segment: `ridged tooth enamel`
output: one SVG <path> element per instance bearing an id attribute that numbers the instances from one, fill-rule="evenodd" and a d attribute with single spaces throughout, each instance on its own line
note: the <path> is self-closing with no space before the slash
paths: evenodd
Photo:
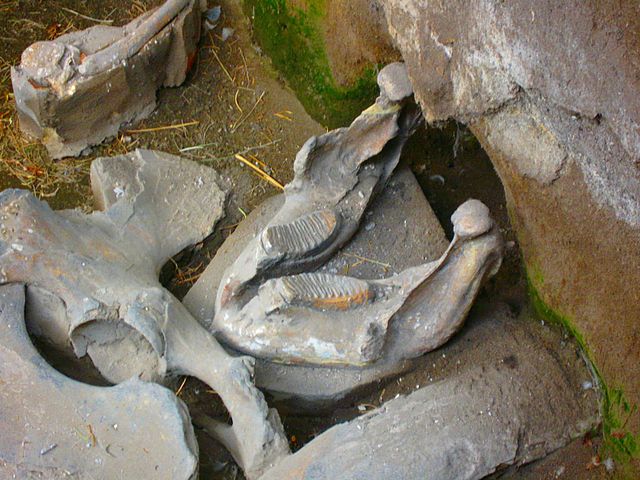
<path id="1" fill-rule="evenodd" d="M 262 234 L 261 241 L 263 250 L 270 256 L 284 255 L 292 259 L 312 254 L 320 249 L 332 239 L 337 231 L 338 219 L 335 213 L 330 208 L 313 212 L 302 216 L 287 224 L 275 225 L 267 228 Z"/>
<path id="2" fill-rule="evenodd" d="M 302 305 L 320 309 L 345 310 L 360 306 L 372 300 L 375 294 L 368 282 L 349 277 L 320 273 L 304 273 L 299 275 L 283 277 L 277 280 L 274 285 L 286 303 L 292 306 Z"/>

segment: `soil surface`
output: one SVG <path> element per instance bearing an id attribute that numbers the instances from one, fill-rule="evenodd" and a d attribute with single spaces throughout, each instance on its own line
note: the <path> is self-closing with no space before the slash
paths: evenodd
<path id="1" fill-rule="evenodd" d="M 251 27 L 237 2 L 226 0 L 214 3 L 222 5 L 222 16 L 216 27 L 203 38 L 198 60 L 187 80 L 181 87 L 160 90 L 159 107 L 153 115 L 130 130 L 164 127 L 191 122 L 199 122 L 191 126 L 142 133 L 124 132 L 86 157 L 52 162 L 41 145 L 31 143 L 20 136 L 11 93 L 9 67 L 19 62 L 21 52 L 31 43 L 97 24 L 83 15 L 121 25 L 161 2 L 157 0 L 106 0 L 99 2 L 84 0 L 0 0 L 0 190 L 10 187 L 29 188 L 54 207 L 93 209 L 87 173 L 90 161 L 99 156 L 120 154 L 138 147 L 162 150 L 211 165 L 229 181 L 232 193 L 226 219 L 210 239 L 179 256 L 161 272 L 164 284 L 179 296 L 183 295 L 215 253 L 216 249 L 248 212 L 279 189 L 258 176 L 234 156 L 238 153 L 282 184 L 290 180 L 295 153 L 309 136 L 323 132 L 324 128 L 307 114 L 290 89 L 279 80 L 269 61 L 252 41 Z M 411 140 L 403 161 L 410 164 L 446 232 L 451 235 L 450 214 L 467 198 L 477 198 L 488 205 L 510 244 L 502 269 L 486 289 L 485 295 L 497 296 L 518 312 L 527 303 L 526 286 L 521 267 L 520 253 L 509 223 L 502 186 L 488 158 L 472 135 L 455 123 L 440 129 L 422 129 Z M 516 471 L 501 471 L 500 478 L 542 479 L 561 478 L 591 479 L 604 478 L 605 470 L 596 457 L 598 439 L 579 441 L 541 461 Z M 336 410 L 330 417 L 285 416 L 283 420 L 294 450 L 333 424 L 352 418 L 362 412 L 362 404 L 352 404 Z M 242 479 L 242 475 L 223 448 L 201 431 L 197 431 L 200 448 L 200 471 L 202 479 Z M 204 385 L 192 379 L 176 380 L 174 388 L 190 407 L 218 417 L 226 414 L 217 396 Z M 383 393 L 385 399 L 403 392 L 400 380 Z M 221 36 L 223 26 L 233 28 L 233 34 L 224 42 Z"/>

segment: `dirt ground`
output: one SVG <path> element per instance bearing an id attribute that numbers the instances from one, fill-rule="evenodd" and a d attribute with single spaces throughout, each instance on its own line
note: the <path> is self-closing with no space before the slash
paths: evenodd
<path id="1" fill-rule="evenodd" d="M 191 126 L 137 133 L 124 132 L 86 157 L 52 162 L 41 145 L 21 139 L 16 121 L 10 82 L 10 66 L 18 63 L 22 51 L 35 40 L 50 39 L 68 31 L 86 28 L 97 23 L 82 16 L 105 20 L 119 26 L 161 2 L 157 0 L 106 0 L 99 2 L 87 0 L 0 0 L 0 190 L 10 187 L 27 188 L 48 201 L 55 209 L 79 207 L 86 210 L 93 209 L 87 172 L 91 160 L 99 156 L 120 154 L 137 147 L 158 149 L 211 165 L 229 182 L 232 192 L 226 218 L 212 238 L 175 258 L 178 266 L 169 263 L 162 272 L 162 280 L 178 297 L 186 292 L 221 243 L 243 217 L 264 199 L 278 192 L 278 188 L 260 178 L 233 156 L 239 152 L 283 185 L 290 180 L 295 153 L 309 136 L 323 132 L 324 128 L 308 116 L 290 89 L 279 81 L 268 60 L 252 42 L 251 28 L 238 3 L 231 0 L 219 1 L 223 13 L 220 22 L 203 40 L 198 60 L 184 86 L 159 91 L 159 107 L 152 116 L 130 130 L 150 129 L 194 122 Z M 422 128 L 410 142 L 404 160 L 411 165 L 430 202 L 449 235 L 451 227 L 449 216 L 460 203 L 471 197 L 480 199 L 491 208 L 511 246 L 500 274 L 487 288 L 487 295 L 497 295 L 518 311 L 526 302 L 526 289 L 520 265 L 520 255 L 510 227 L 501 185 L 488 159 L 474 138 L 462 128 L 453 124 L 439 130 Z M 598 445 L 597 440 L 581 440 L 542 461 L 515 472 L 501 472 L 501 478 L 542 479 L 550 478 L 585 479 L 604 478 L 604 468 L 590 466 Z M 352 417 L 360 411 L 355 404 L 337 410 L 329 417 L 312 418 L 290 415 L 282 418 L 295 450 L 332 424 Z M 198 430 L 202 479 L 242 479 L 242 475 L 222 447 Z M 215 415 L 225 415 L 216 394 L 194 379 L 179 379 L 173 387 L 191 407 Z M 223 27 L 234 28 L 234 34 L 223 43 L 221 33 Z M 389 394 L 403 393 L 390 388 Z"/>

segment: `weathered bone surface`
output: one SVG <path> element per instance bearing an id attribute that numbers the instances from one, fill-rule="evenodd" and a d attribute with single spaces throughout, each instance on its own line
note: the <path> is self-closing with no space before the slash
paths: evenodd
<path id="1" fill-rule="evenodd" d="M 0 437 L 0 477 L 5 478 L 76 479 L 119 478 L 196 479 L 198 467 L 198 448 L 187 408 L 169 389 L 134 378 L 113 387 L 95 387 L 69 379 L 50 366 L 38 353 L 31 342 L 24 322 L 25 288 L 20 284 L 0 286 L 0 417 L 2 421 L 2 433 Z"/>
<path id="2" fill-rule="evenodd" d="M 267 280 L 259 288 L 256 295 L 235 316 L 224 316 L 227 312 L 222 310 L 223 320 L 213 323 L 225 340 L 238 349 L 259 357 L 284 363 L 362 365 L 387 357 L 396 361 L 417 357 L 445 343 L 460 327 L 484 279 L 496 272 L 502 257 L 502 239 L 485 206 L 477 200 L 469 200 L 458 208 L 452 217 L 455 236 L 448 249 L 438 260 L 406 270 L 395 276 L 382 280 L 361 280 L 346 276 L 323 273 L 306 273 Z"/>
<path id="3" fill-rule="evenodd" d="M 52 41 L 36 42 L 23 52 L 20 65 L 12 69 L 12 83 L 22 131 L 29 136 L 42 141 L 53 158 L 79 155 L 89 147 L 115 135 L 123 125 L 133 123 L 149 115 L 156 107 L 156 91 L 161 86 L 176 86 L 181 84 L 195 58 L 197 45 L 200 36 L 201 14 L 207 3 L 202 0 L 167 0 L 162 6 L 141 16 L 123 27 L 95 26 L 85 30 L 64 35 Z"/>
<path id="4" fill-rule="evenodd" d="M 91 169 L 92 184 L 98 205 L 106 210 L 87 215 L 74 211 L 54 212 L 27 191 L 8 190 L 0 194 L 0 273 L 2 282 L 25 282 L 28 286 L 29 318 L 34 332 L 42 334 L 59 349 L 72 348 L 77 356 L 88 354 L 104 377 L 113 382 L 121 382 L 133 376 L 160 381 L 168 374 L 192 375 L 205 381 L 221 396 L 233 419 L 233 426 L 219 425 L 218 436 L 250 478 L 255 478 L 289 451 L 276 411 L 271 411 L 252 381 L 253 361 L 249 357 L 230 357 L 216 341 L 157 280 L 159 269 L 171 256 L 208 235 L 224 212 L 225 192 L 219 177 L 213 170 L 173 156 L 150 151 L 138 150 L 129 155 L 95 160 Z"/>
<path id="5" fill-rule="evenodd" d="M 473 320 L 467 334 L 447 351 L 456 361 L 452 363 L 442 380 L 423 386 L 405 397 L 398 398 L 350 422 L 338 425 L 328 430 L 264 475 L 260 480 L 317 480 L 335 478 L 378 480 L 394 479 L 413 480 L 478 480 L 505 466 L 525 463 L 541 457 L 597 426 L 599 420 L 597 394 L 593 389 L 583 390 L 582 381 L 594 381 L 575 346 L 571 344 L 561 346 L 557 336 L 526 315 L 516 320 L 509 315 L 507 307 L 497 305 L 484 310 Z"/>
<path id="6" fill-rule="evenodd" d="M 402 65 L 391 65 L 380 73 L 381 94 L 374 105 L 365 111 L 347 128 L 339 129 L 308 140 L 299 152 L 294 163 L 295 179 L 285 187 L 285 203 L 259 237 L 253 239 L 226 273 L 220 285 L 211 285 L 204 288 L 218 290 L 215 305 L 206 306 L 209 318 L 214 318 L 215 327 L 222 337 L 234 345 L 233 332 L 227 331 L 228 319 L 241 315 L 242 310 L 255 296 L 258 287 L 264 280 L 286 274 L 302 272 L 318 266 L 332 255 L 353 235 L 366 208 L 383 187 L 397 165 L 402 147 L 417 124 L 421 114 L 410 100 L 412 93 L 406 81 L 406 73 Z M 386 92 L 394 77 L 398 77 L 398 88 L 392 93 L 392 101 Z"/>
<path id="7" fill-rule="evenodd" d="M 385 188 L 373 202 L 363 221 L 363 226 L 345 246 L 319 270 L 328 273 L 346 273 L 360 279 L 384 278 L 421 263 L 436 260 L 446 251 L 448 244 L 443 230 L 414 176 L 408 168 L 402 166 L 390 179 Z M 400 362 L 386 358 L 361 368 L 347 368 L 336 366 L 286 365 L 257 358 L 256 363 L 256 385 L 268 390 L 281 406 L 295 406 L 296 411 L 303 409 L 331 408 L 338 402 L 385 378 L 416 367 L 416 361 L 408 360 Z M 209 328 L 210 322 L 205 315 L 215 296 L 215 291 L 202 287 L 219 284 L 223 273 L 234 261 L 249 241 L 260 233 L 282 205 L 285 196 L 279 195 L 271 198 L 252 211 L 218 250 L 202 279 L 188 292 L 183 301 L 186 307 Z"/>

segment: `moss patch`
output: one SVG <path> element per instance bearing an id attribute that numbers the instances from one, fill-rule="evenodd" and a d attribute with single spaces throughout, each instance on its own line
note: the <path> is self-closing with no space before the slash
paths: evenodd
<path id="1" fill-rule="evenodd" d="M 286 0 L 244 0 L 245 11 L 253 23 L 254 36 L 263 50 L 271 59 L 275 67 L 286 80 L 310 115 L 317 121 L 329 128 L 334 128 L 347 125 L 375 99 L 378 91 L 375 79 L 376 66 L 372 66 L 363 76 L 352 85 L 346 88 L 340 87 L 334 79 L 327 56 L 322 31 L 322 21 L 325 16 L 325 0 L 306 0 L 306 9 L 296 8 L 288 5 Z"/>
<path id="2" fill-rule="evenodd" d="M 527 269 L 527 281 L 530 300 L 538 316 L 550 323 L 561 326 L 574 337 L 587 356 L 598 380 L 602 395 L 602 404 L 601 408 L 603 419 L 602 431 L 604 444 L 602 456 L 612 456 L 620 468 L 623 478 L 633 478 L 629 475 L 625 475 L 625 470 L 630 467 L 630 460 L 640 458 L 640 437 L 627 430 L 627 424 L 632 415 L 637 414 L 638 410 L 638 404 L 632 404 L 626 399 L 622 388 L 610 386 L 606 384 L 602 375 L 593 361 L 593 357 L 583 336 L 569 317 L 554 310 L 544 302 L 540 295 L 539 290 L 544 283 L 544 277 L 540 268 L 534 265 Z"/>

